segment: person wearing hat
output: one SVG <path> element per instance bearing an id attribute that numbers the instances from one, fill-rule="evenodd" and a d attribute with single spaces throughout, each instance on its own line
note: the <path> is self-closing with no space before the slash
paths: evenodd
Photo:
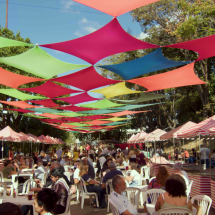
<path id="1" fill-rule="evenodd" d="M 70 160 L 69 162 L 69 156 L 67 155 L 63 155 L 63 159 L 60 161 L 60 165 L 65 166 L 65 165 L 69 165 Z"/>

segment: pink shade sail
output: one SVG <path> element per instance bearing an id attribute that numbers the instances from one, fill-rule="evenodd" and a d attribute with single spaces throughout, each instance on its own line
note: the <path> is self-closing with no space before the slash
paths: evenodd
<path id="1" fill-rule="evenodd" d="M 214 135 L 215 133 L 215 127 L 213 127 L 209 129 L 210 135 Z"/>
<path id="2" fill-rule="evenodd" d="M 144 142 L 144 140 L 147 134 L 147 133 L 143 131 L 139 133 L 139 136 L 134 140 L 137 142 Z"/>
<path id="3" fill-rule="evenodd" d="M 2 103 L 13 106 L 23 109 L 28 108 L 35 108 L 38 106 L 34 106 L 27 103 L 23 101 L 0 101 L 0 103 Z"/>
<path id="4" fill-rule="evenodd" d="M 41 105 L 45 107 L 49 107 L 50 108 L 54 107 L 59 106 L 59 105 L 55 103 L 50 99 L 46 99 L 44 100 L 29 100 L 29 102 L 30 102 Z"/>
<path id="5" fill-rule="evenodd" d="M 67 128 L 73 128 L 78 127 L 78 126 L 66 124 L 64 123 L 60 124 L 59 126 Z"/>
<path id="6" fill-rule="evenodd" d="M 41 142 L 41 139 L 40 139 L 36 136 L 30 133 L 27 134 L 27 135 L 35 140 L 33 141 L 35 142 L 39 142 L 37 143 Z"/>
<path id="7" fill-rule="evenodd" d="M 94 121 L 86 122 L 85 123 L 85 124 L 96 125 L 104 125 L 105 124 L 112 123 L 112 121 L 104 121 L 96 120 L 92 120 Z"/>
<path id="8" fill-rule="evenodd" d="M 58 107 L 56 108 L 58 109 L 63 110 L 74 111 L 72 112 L 82 111 L 95 110 L 91 108 L 77 107 L 79 106 L 70 105 L 66 105 L 68 106 Z"/>
<path id="9" fill-rule="evenodd" d="M 51 136 L 46 135 L 45 137 L 49 140 L 51 144 L 55 144 L 57 142 L 55 140 L 50 137 Z"/>
<path id="10" fill-rule="evenodd" d="M 210 131 L 209 129 L 215 126 L 215 116 L 213 116 L 209 118 L 191 127 L 184 130 L 178 134 L 178 138 L 184 138 L 193 137 L 199 135 L 204 135 L 202 136 L 209 135 L 210 135 Z"/>
<path id="11" fill-rule="evenodd" d="M 193 40 L 180 43 L 164 46 L 165 47 L 175 48 L 186 49 L 191 50 L 198 53 L 199 55 L 198 59 L 195 61 L 198 61 L 215 56 L 215 42 L 214 44 L 215 38 L 215 34 L 210 36 L 209 36 Z"/>
<path id="12" fill-rule="evenodd" d="M 7 109 L 5 110 L 10 110 L 19 112 L 24 113 L 34 112 L 34 111 L 23 109 Z"/>
<path id="13" fill-rule="evenodd" d="M 40 81 L 46 80 L 45 79 L 29 77 L 27 76 L 21 75 L 5 70 L 4 69 L 0 67 L 0 73 L 1 75 L 0 84 L 8 86 L 12 88 L 17 88 L 22 85 L 28 83 Z"/>
<path id="14" fill-rule="evenodd" d="M 179 87 L 185 86 L 202 84 L 206 84 L 206 83 L 197 77 L 194 71 L 194 63 L 190 64 L 175 70 L 156 75 L 146 77 L 142 78 L 134 79 L 127 81 L 129 82 L 140 85 L 148 89 L 148 91 L 147 92 L 165 89 Z"/>
<path id="15" fill-rule="evenodd" d="M 91 101 L 100 100 L 100 99 L 92 97 L 86 92 L 79 94 L 74 96 L 61 98 L 56 98 L 56 100 L 60 100 L 66 102 L 70 104 L 77 104 Z M 53 99 L 55 99 L 54 97 Z"/>
<path id="16" fill-rule="evenodd" d="M 47 81 L 46 83 L 40 86 L 31 88 L 19 88 L 19 90 L 22 90 L 37 93 L 45 96 L 51 98 L 60 96 L 68 94 L 76 93 L 80 93 L 82 91 L 78 91 L 76 90 L 70 89 L 63 87 L 51 82 L 52 81 Z"/>
<path id="17" fill-rule="evenodd" d="M 0 131 L 0 139 L 6 141 L 20 142 L 25 140 L 24 138 L 20 136 L 17 132 L 14 131 L 8 126 L 6 127 Z"/>
<path id="18" fill-rule="evenodd" d="M 152 132 L 151 132 L 145 136 L 145 141 L 155 142 L 156 141 L 160 141 L 161 140 L 160 137 L 166 133 L 168 133 L 160 129 L 157 129 L 155 130 Z"/>
<path id="19" fill-rule="evenodd" d="M 159 1 L 159 0 L 118 0 L 73 0 L 75 1 L 85 5 L 93 8 L 100 11 L 110 15 L 116 17 L 130 11 L 143 6 Z"/>
<path id="20" fill-rule="evenodd" d="M 121 26 L 115 17 L 113 20 L 103 27 L 96 31 L 90 34 L 73 40 L 62 42 L 50 44 L 40 45 L 40 46 L 64 52 L 73 55 L 82 59 L 92 64 L 94 64 L 100 60 L 108 56 L 119 53 L 124 52 L 141 49 L 155 48 L 159 47 L 159 46 L 142 41 L 137 39 L 133 37 L 125 31 Z"/>
<path id="21" fill-rule="evenodd" d="M 97 73 L 93 66 L 90 67 L 77 72 L 64 76 L 52 79 L 52 81 L 54 81 L 62 83 L 73 86 L 80 89 L 87 91 L 100 87 L 104 86 L 118 83 L 123 81 L 114 80 L 106 78 Z M 88 98 L 90 97 L 88 94 Z"/>
<path id="22" fill-rule="evenodd" d="M 184 132 L 182 131 L 192 127 L 196 125 L 196 123 L 189 121 L 188 122 L 168 132 L 160 137 L 160 139 L 164 140 L 168 139 L 177 138 L 179 133 Z"/>

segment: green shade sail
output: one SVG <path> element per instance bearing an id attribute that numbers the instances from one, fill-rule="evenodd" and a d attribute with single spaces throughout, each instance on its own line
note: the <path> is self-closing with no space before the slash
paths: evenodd
<path id="1" fill-rule="evenodd" d="M 143 93 L 138 99 L 134 100 L 122 100 L 112 99 L 110 100 L 126 104 L 137 104 L 139 103 L 148 101 L 158 99 L 170 97 L 168 95 L 164 95 L 151 93 Z"/>
<path id="2" fill-rule="evenodd" d="M 8 39 L 9 38 L 0 37 L 0 48 L 6 47 L 19 46 L 35 46 L 32 44 L 27 43 L 14 40 Z"/>
<path id="3" fill-rule="evenodd" d="M 120 111 L 125 110 L 130 110 L 134 109 L 141 108 L 154 105 L 161 104 L 159 103 L 154 103 L 152 104 L 135 105 L 127 105 L 122 107 L 112 108 L 116 110 L 122 110 Z"/>
<path id="4" fill-rule="evenodd" d="M 96 115 L 105 114 L 118 112 L 118 110 L 111 110 L 105 109 L 102 109 L 98 110 L 86 111 L 82 111 L 79 113 L 85 114 L 89 114 Z"/>
<path id="5" fill-rule="evenodd" d="M 99 119 L 99 121 L 113 121 L 114 122 L 126 120 L 130 120 L 133 118 L 121 118 L 113 117 L 113 118 Z"/>
<path id="6" fill-rule="evenodd" d="M 58 113 L 58 115 L 66 116 L 71 117 L 85 116 L 87 115 L 85 114 L 84 114 L 73 112 L 66 112 L 62 113 Z"/>
<path id="7" fill-rule="evenodd" d="M 56 114 L 60 113 L 64 113 L 61 111 L 57 111 L 59 110 L 48 108 L 27 108 L 27 110 L 29 110 L 40 113 L 58 113 Z"/>
<path id="8" fill-rule="evenodd" d="M 19 55 L 14 56 L 10 57 L 6 57 L 0 58 L 0 62 L 9 65 L 27 72 L 43 78 L 48 79 L 52 78 L 52 77 L 62 73 L 78 69 L 85 67 L 87 67 L 90 65 L 84 65 L 72 64 L 61 61 L 55 58 L 37 46 L 36 46 L 31 49 Z"/>
<path id="9" fill-rule="evenodd" d="M 82 127 L 80 126 L 87 127 L 92 125 L 81 123 L 63 123 L 65 124 L 77 126 Z"/>
<path id="10" fill-rule="evenodd" d="M 16 98 L 23 101 L 25 100 L 40 99 L 45 99 L 46 97 L 41 96 L 37 96 L 26 94 L 21 92 L 16 89 L 0 89 L 0 93 Z"/>
<path id="11" fill-rule="evenodd" d="M 46 117 L 38 116 L 40 115 L 27 114 L 23 114 L 24 116 L 36 118 L 41 119 Z"/>
<path id="12" fill-rule="evenodd" d="M 103 124 L 105 126 L 112 126 L 125 124 L 127 122 L 111 122 L 113 123 Z"/>
<path id="13" fill-rule="evenodd" d="M 81 107 L 94 108 L 103 109 L 107 108 L 118 107 L 123 106 L 123 104 L 119 104 L 115 103 L 112 102 L 107 99 L 105 99 L 91 103 L 82 105 L 80 105 Z"/>

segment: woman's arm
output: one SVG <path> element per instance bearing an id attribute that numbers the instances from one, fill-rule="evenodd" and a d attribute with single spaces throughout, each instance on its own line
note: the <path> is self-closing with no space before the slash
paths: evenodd
<path id="1" fill-rule="evenodd" d="M 187 205 L 188 209 L 190 209 L 192 213 L 192 204 L 190 199 Z M 197 214 L 198 214 L 198 213 L 197 212 Z"/>
<path id="2" fill-rule="evenodd" d="M 100 182 L 96 181 L 91 179 L 88 183 L 91 184 L 100 184 Z"/>
<path id="3" fill-rule="evenodd" d="M 125 178 L 128 182 L 133 181 L 133 178 L 135 177 L 131 176 L 125 176 Z"/>
<path id="4" fill-rule="evenodd" d="M 163 200 L 162 195 L 160 195 L 157 200 L 155 207 L 155 211 L 159 211 L 160 210 L 162 205 L 163 205 Z"/>

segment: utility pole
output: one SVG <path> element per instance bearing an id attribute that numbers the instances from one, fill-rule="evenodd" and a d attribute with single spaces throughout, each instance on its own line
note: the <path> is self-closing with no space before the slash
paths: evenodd
<path id="1" fill-rule="evenodd" d="M 5 28 L 8 28 L 8 0 L 6 0 L 6 15 Z"/>

